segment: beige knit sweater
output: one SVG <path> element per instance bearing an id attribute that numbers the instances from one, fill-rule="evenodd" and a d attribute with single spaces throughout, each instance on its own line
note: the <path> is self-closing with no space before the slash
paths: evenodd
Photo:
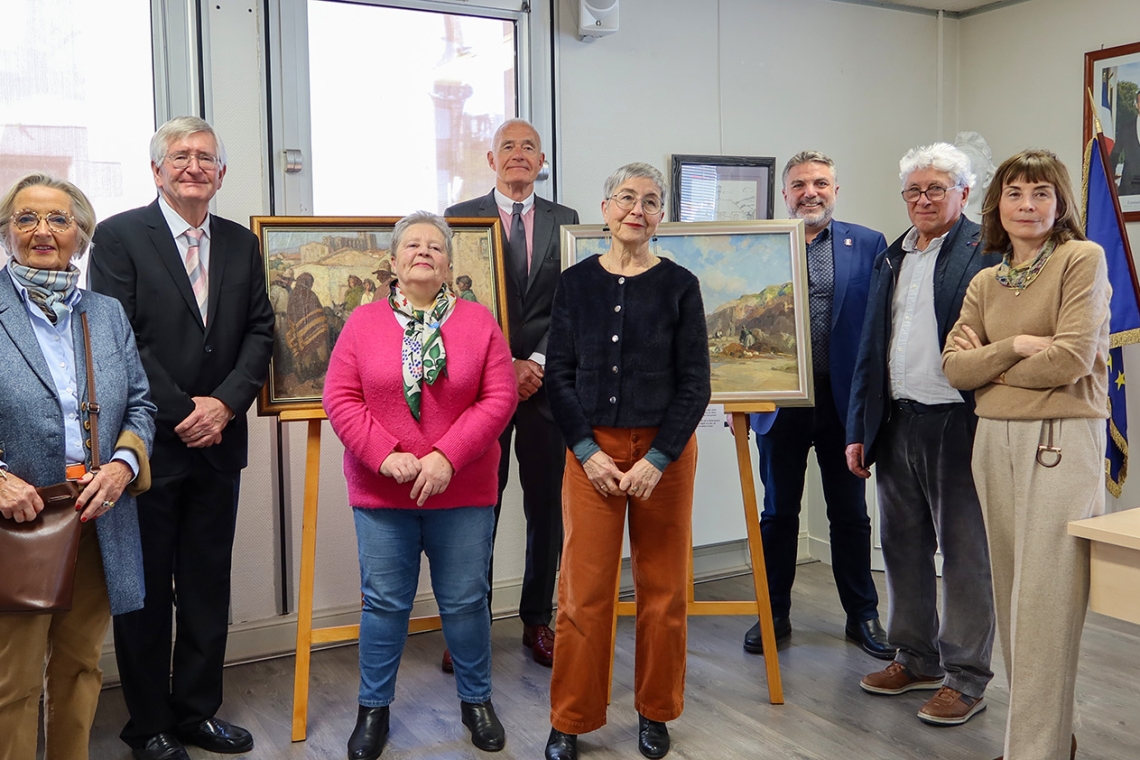
<path id="1" fill-rule="evenodd" d="M 962 390 L 976 390 L 976 411 L 979 417 L 993 419 L 1107 418 L 1107 402 L 1110 288 L 1104 251 L 1099 245 L 1085 241 L 1069 241 L 1056 249 L 1034 281 L 1022 291 L 1004 287 L 995 278 L 997 266 L 982 270 L 970 282 L 958 320 L 948 337 L 943 353 L 943 371 L 953 386 Z M 1012 349 L 1015 336 L 1022 334 L 1054 337 L 1052 346 L 1025 359 Z M 967 324 L 975 331 L 983 344 L 981 349 L 959 350 L 953 340 Z M 1114 377 L 1124 371 L 1114 367 Z"/>

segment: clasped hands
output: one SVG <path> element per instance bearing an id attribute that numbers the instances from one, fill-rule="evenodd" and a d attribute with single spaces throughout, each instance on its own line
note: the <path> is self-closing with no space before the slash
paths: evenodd
<path id="1" fill-rule="evenodd" d="M 108 512 L 134 477 L 134 473 L 129 465 L 119 460 L 112 460 L 95 472 L 88 472 L 77 482 L 81 492 L 77 500 L 76 509 L 82 510 L 81 521 L 86 522 Z M 44 507 L 44 503 L 33 486 L 9 471 L 5 480 L 0 481 L 0 516 L 20 523 L 34 520 Z"/>
<path id="2" fill-rule="evenodd" d="M 222 431 L 234 415 L 228 406 L 219 399 L 208 396 L 193 396 L 194 410 L 174 428 L 174 431 L 188 448 L 204 448 L 220 443 L 222 439 Z"/>
<path id="3" fill-rule="evenodd" d="M 597 451 L 583 465 L 587 477 L 598 492 L 607 497 L 623 494 L 627 494 L 643 499 L 649 499 L 663 473 L 644 458 L 639 460 L 625 474 L 620 470 L 609 455 L 602 451 Z"/>
<path id="4" fill-rule="evenodd" d="M 414 480 L 410 496 L 421 508 L 429 497 L 441 493 L 447 488 L 454 473 L 454 468 L 444 454 L 438 450 L 434 450 L 420 459 L 408 452 L 393 452 L 386 457 L 379 469 L 379 474 L 395 479 L 397 483 L 406 483 Z"/>

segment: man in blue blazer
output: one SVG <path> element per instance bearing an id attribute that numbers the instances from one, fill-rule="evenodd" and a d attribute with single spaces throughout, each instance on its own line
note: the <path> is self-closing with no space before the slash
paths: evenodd
<path id="1" fill-rule="evenodd" d="M 983 693 L 991 677 L 990 658 L 994 629 L 994 610 L 986 533 L 970 467 L 975 425 L 972 395 L 952 388 L 942 371 L 941 353 L 972 278 L 983 268 L 999 263 L 1001 256 L 980 254 L 980 226 L 962 215 L 974 180 L 967 155 L 947 143 L 911 150 L 900 162 L 902 193 L 913 226 L 874 262 L 868 308 L 854 375 L 847 429 L 847 463 L 853 474 L 868 479 L 871 463 L 876 463 L 882 546 L 891 611 L 887 635 L 899 654 L 885 670 L 864 676 L 859 686 L 872 695 L 895 695 L 918 689 L 939 690 L 918 712 L 919 719 L 934 725 L 960 725 L 985 708 Z M 939 611 L 935 553 L 942 548 L 942 607 Z"/>
<path id="2" fill-rule="evenodd" d="M 870 572 L 870 527 L 865 498 L 865 484 L 847 469 L 845 455 L 848 398 L 867 298 L 871 269 L 876 256 L 887 247 L 884 235 L 870 229 L 832 219 L 838 187 L 833 161 L 822 153 L 807 150 L 790 158 L 783 171 L 783 195 L 791 218 L 804 220 L 807 244 L 809 304 L 815 408 L 787 408 L 774 413 L 752 415 L 752 427 L 757 433 L 760 477 L 765 489 L 761 528 L 777 642 L 791 636 L 790 609 L 799 538 L 799 517 L 809 450 L 814 447 L 820 468 L 830 528 L 830 545 L 834 578 L 846 616 L 845 635 L 874 657 L 889 659 L 895 655 L 879 622 L 877 593 Z M 758 623 L 745 635 L 744 650 L 753 653 L 763 653 Z"/>

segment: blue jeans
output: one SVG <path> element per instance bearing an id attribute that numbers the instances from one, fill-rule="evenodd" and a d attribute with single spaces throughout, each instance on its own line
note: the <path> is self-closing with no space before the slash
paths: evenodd
<path id="1" fill-rule="evenodd" d="M 429 558 L 433 592 L 439 608 L 445 639 L 453 659 L 457 690 L 460 702 L 483 703 L 491 698 L 490 620 L 487 607 L 488 569 L 491 554 L 494 513 L 490 506 L 447 509 L 353 509 L 358 542 L 363 601 L 359 645 L 361 681 L 358 704 L 368 707 L 386 706 L 394 700 L 396 675 L 406 640 L 410 615 L 418 585 L 421 551 Z"/>

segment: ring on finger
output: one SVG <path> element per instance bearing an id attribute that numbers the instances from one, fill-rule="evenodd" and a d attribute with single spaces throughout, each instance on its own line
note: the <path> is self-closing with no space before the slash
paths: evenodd
<path id="1" fill-rule="evenodd" d="M 110 509 L 114 507 L 116 501 L 110 500 L 105 500 L 102 502 L 102 506 L 106 509 Z"/>

